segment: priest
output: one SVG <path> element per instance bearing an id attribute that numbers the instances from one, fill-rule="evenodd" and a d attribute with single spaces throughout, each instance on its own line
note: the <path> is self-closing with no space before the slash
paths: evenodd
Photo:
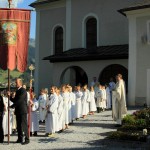
<path id="1" fill-rule="evenodd" d="M 116 127 L 117 126 L 121 126 L 122 124 L 122 119 L 126 114 L 127 113 L 126 100 L 125 84 L 121 74 L 118 74 L 116 77 L 117 82 L 116 85 L 115 92 L 112 94 L 114 94 L 113 99 L 113 117 L 114 121 L 118 122 L 117 123 Z"/>

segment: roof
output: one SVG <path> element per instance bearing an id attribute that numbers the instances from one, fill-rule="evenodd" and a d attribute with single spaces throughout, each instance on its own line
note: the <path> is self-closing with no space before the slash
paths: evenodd
<path id="1" fill-rule="evenodd" d="M 36 0 L 36 1 L 30 4 L 29 6 L 34 7 L 38 5 L 49 3 L 51 3 L 57 1 L 61 1 L 59 0 L 41 0 L 43 1 Z"/>
<path id="2" fill-rule="evenodd" d="M 66 51 L 61 54 L 57 55 L 53 55 L 43 58 L 43 60 L 48 60 L 53 63 L 58 62 L 64 62 L 81 61 L 85 61 L 98 60 L 102 60 L 123 59 L 128 59 L 128 44 L 124 44 L 126 45 L 116 45 L 106 46 L 102 46 L 95 48 L 91 49 L 87 49 L 81 48 L 73 49 Z"/>
<path id="3" fill-rule="evenodd" d="M 141 2 L 133 3 L 135 4 L 128 7 L 118 10 L 120 13 L 126 16 L 125 12 L 130 11 L 142 9 L 150 8 L 150 0 L 142 0 Z"/>

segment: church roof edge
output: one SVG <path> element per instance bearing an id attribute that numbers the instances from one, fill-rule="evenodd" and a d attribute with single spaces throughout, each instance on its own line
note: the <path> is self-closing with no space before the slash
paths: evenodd
<path id="1" fill-rule="evenodd" d="M 36 1 L 30 4 L 29 6 L 33 7 L 34 8 L 38 5 L 49 3 L 56 2 L 57 1 L 61 1 L 59 0 L 45 0 L 41 1 Z"/>
<path id="2" fill-rule="evenodd" d="M 44 60 L 48 60 L 52 63 L 59 62 L 64 62 L 81 61 L 85 61 L 100 60 L 104 60 L 121 59 L 128 59 L 128 44 L 123 44 L 125 45 L 117 45 L 101 46 L 94 48 L 89 49 L 81 48 L 71 49 L 63 52 L 63 53 L 55 55 L 48 56 L 42 59 Z"/>
<path id="3" fill-rule="evenodd" d="M 137 10 L 143 9 L 150 8 L 150 0 L 146 0 L 146 1 L 139 3 L 136 4 L 129 7 L 124 8 L 117 11 L 119 12 L 123 15 L 126 16 L 126 13 L 125 12 Z"/>

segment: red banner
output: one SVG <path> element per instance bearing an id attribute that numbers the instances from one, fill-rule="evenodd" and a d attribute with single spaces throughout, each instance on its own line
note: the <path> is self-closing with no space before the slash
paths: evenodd
<path id="1" fill-rule="evenodd" d="M 17 68 L 20 72 L 24 72 L 26 70 L 27 66 L 28 46 L 29 40 L 30 20 L 30 10 L 22 9 L 7 9 L 1 8 L 0 11 L 0 67 L 4 70 L 8 69 L 13 70 L 17 67 Z"/>

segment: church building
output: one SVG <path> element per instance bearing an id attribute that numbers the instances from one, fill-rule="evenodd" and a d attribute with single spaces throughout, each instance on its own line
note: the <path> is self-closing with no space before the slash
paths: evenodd
<path id="1" fill-rule="evenodd" d="M 61 84 L 68 83 L 73 86 L 79 84 L 88 84 L 89 86 L 95 76 L 102 85 L 109 82 L 110 77 L 115 78 L 118 73 L 122 74 L 127 86 L 127 102 L 129 106 L 142 105 L 148 101 L 150 101 L 150 95 L 147 89 L 150 89 L 147 83 L 148 81 L 150 85 L 150 79 L 147 77 L 150 76 L 150 59 L 149 61 L 150 53 L 150 0 L 89 0 L 38 0 L 29 5 L 35 8 L 37 17 L 36 20 L 36 59 L 35 82 L 35 90 L 37 94 L 41 88 L 48 88 L 52 85 L 60 86 Z"/>

